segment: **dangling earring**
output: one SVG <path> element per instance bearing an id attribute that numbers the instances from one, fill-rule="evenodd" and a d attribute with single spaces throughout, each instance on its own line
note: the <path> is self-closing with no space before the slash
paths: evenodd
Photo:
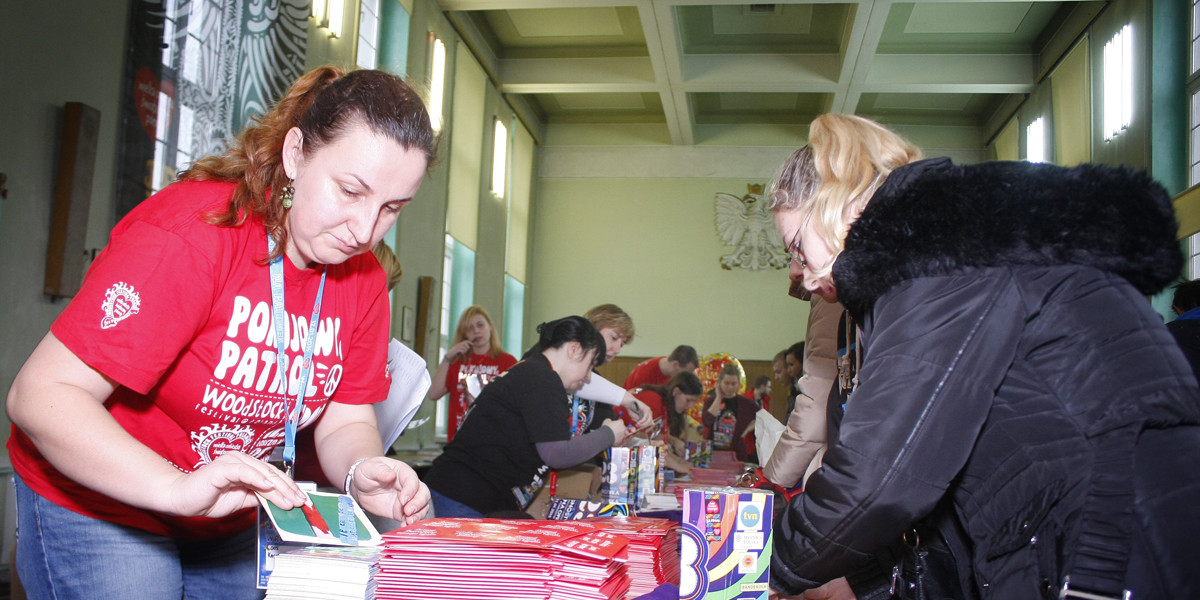
<path id="1" fill-rule="evenodd" d="M 289 209 L 292 207 L 294 195 L 294 187 L 290 181 L 283 189 L 280 195 L 282 205 L 284 209 Z"/>

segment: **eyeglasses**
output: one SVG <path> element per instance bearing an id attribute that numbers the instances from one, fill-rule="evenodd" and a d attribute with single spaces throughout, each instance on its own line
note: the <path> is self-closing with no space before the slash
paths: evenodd
<path id="1" fill-rule="evenodd" d="M 799 238 L 800 233 L 798 230 L 790 242 L 786 244 L 785 248 L 790 257 L 791 261 L 795 262 L 801 269 L 806 268 L 808 263 L 804 257 L 803 252 L 800 247 Z"/>

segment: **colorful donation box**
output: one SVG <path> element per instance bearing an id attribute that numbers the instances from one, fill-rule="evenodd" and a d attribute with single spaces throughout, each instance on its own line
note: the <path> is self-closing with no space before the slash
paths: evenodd
<path id="1" fill-rule="evenodd" d="M 772 552 L 772 494 L 745 488 L 689 488 L 684 491 L 680 555 L 681 573 L 679 586 L 681 600 L 744 600 L 753 599 L 764 600 L 768 598 L 769 568 Z"/>

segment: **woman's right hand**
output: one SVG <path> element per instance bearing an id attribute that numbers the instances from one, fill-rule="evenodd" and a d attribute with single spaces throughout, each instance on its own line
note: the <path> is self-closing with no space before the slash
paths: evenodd
<path id="1" fill-rule="evenodd" d="M 856 596 L 845 577 L 840 577 L 829 582 L 817 588 L 806 590 L 802 596 L 804 600 L 856 600 Z"/>
<path id="2" fill-rule="evenodd" d="M 614 446 L 618 446 L 622 445 L 627 437 L 628 431 L 624 422 L 620 419 L 607 419 L 602 424 L 602 425 L 611 429 L 614 434 Z"/>
<path id="3" fill-rule="evenodd" d="M 720 416 L 724 401 L 719 391 L 715 391 L 713 400 L 708 409 L 709 414 L 715 417 Z"/>
<path id="4" fill-rule="evenodd" d="M 466 355 L 471 349 L 470 341 L 464 340 L 453 345 L 448 349 L 444 358 L 444 361 L 448 363 L 459 359 Z"/>
<path id="5" fill-rule="evenodd" d="M 223 517 L 242 509 L 255 506 L 259 503 L 256 492 L 283 509 L 290 509 L 307 502 L 307 495 L 288 477 L 278 469 L 267 463 L 240 452 L 229 452 L 190 473 L 183 473 L 167 488 L 169 512 L 182 516 Z"/>

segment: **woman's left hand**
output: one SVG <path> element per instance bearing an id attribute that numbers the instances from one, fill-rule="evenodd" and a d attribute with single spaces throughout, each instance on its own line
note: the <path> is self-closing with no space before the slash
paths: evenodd
<path id="1" fill-rule="evenodd" d="M 391 518 L 406 525 L 414 523 L 425 517 L 430 505 L 430 493 L 425 484 L 420 481 L 413 469 L 403 462 L 383 456 L 366 459 L 356 467 L 348 490 L 364 509 L 373 514 Z"/>

